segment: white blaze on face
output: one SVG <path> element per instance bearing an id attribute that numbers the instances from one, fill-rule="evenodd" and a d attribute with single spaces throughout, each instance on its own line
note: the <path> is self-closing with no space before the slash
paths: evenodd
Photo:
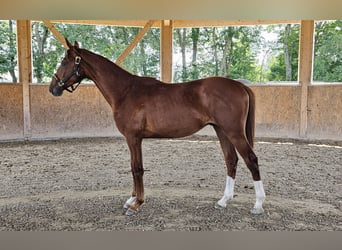
<path id="1" fill-rule="evenodd" d="M 218 205 L 222 207 L 226 207 L 227 205 L 228 200 L 231 200 L 233 197 L 234 193 L 234 189 L 235 181 L 232 177 L 228 176 L 227 175 L 226 182 L 226 188 L 225 186 L 224 196 L 218 201 Z"/>

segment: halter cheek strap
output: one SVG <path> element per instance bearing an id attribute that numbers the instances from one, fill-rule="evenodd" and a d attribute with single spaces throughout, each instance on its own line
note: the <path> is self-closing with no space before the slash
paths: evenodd
<path id="1" fill-rule="evenodd" d="M 81 61 L 81 57 L 80 56 L 76 56 L 75 59 L 75 65 L 74 63 L 73 71 L 63 79 L 62 80 L 56 75 L 58 74 L 54 74 L 53 77 L 56 79 L 58 86 L 63 87 L 64 90 L 66 90 L 71 93 L 75 91 L 78 86 L 80 85 L 81 81 L 81 80 L 74 84 L 68 87 L 65 87 L 65 84 L 74 76 L 75 76 L 79 77 L 80 75 L 78 69 L 79 71 L 79 65 Z"/>

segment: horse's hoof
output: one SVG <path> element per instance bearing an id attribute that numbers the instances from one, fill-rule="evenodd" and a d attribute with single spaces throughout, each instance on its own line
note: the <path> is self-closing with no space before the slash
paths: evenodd
<path id="1" fill-rule="evenodd" d="M 214 207 L 215 208 L 220 210 L 225 209 L 225 207 L 220 205 L 219 203 L 216 203 Z"/>
<path id="2" fill-rule="evenodd" d="M 254 208 L 250 210 L 251 214 L 256 215 L 260 215 L 264 213 L 264 209 L 262 207 L 260 208 Z"/>
<path id="3" fill-rule="evenodd" d="M 128 216 L 132 216 L 137 214 L 139 212 L 130 208 L 129 207 L 125 214 Z"/>
<path id="4" fill-rule="evenodd" d="M 127 211 L 127 209 L 123 208 L 122 211 L 122 215 L 125 215 Z"/>

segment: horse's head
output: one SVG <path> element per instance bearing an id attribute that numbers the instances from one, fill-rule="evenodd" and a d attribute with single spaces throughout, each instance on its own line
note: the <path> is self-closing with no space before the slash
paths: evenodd
<path id="1" fill-rule="evenodd" d="M 74 46 L 66 39 L 67 44 L 69 49 L 67 51 L 65 56 L 53 77 L 50 84 L 49 91 L 55 96 L 61 96 L 64 90 L 71 92 L 73 92 L 85 77 L 84 73 L 80 66 L 81 66 L 81 61 L 82 59 L 80 55 L 80 51 L 78 43 L 75 41 Z"/>

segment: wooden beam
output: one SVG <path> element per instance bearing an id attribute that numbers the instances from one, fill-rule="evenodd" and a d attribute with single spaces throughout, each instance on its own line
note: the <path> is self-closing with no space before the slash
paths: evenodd
<path id="1" fill-rule="evenodd" d="M 67 45 L 64 37 L 55 27 L 49 20 L 43 20 L 43 22 L 49 29 L 53 34 L 58 41 L 63 45 L 66 50 L 69 49 Z"/>
<path id="2" fill-rule="evenodd" d="M 300 129 L 299 133 L 300 137 L 306 137 L 307 133 L 308 123 L 308 85 L 310 85 L 312 81 L 313 63 L 313 58 L 314 36 L 314 20 L 306 20 L 301 22 L 300 39 L 299 60 L 298 75 L 299 83 L 301 87 L 300 118 Z"/>
<path id="3" fill-rule="evenodd" d="M 110 26 L 127 27 L 144 27 L 145 25 L 149 20 L 49 20 L 53 23 L 62 23 L 71 24 L 90 25 L 106 25 Z M 159 25 L 156 21 L 153 25 L 153 27 L 155 27 L 159 28 Z"/>
<path id="4" fill-rule="evenodd" d="M 294 23 L 300 23 L 300 20 L 173 20 L 173 28 L 180 28 L 203 27 L 219 27 L 232 26 L 255 25 L 281 24 Z M 67 23 L 74 24 L 97 25 L 108 25 L 112 26 L 135 27 L 143 27 L 148 20 L 49 20 L 53 23 Z M 160 28 L 159 23 L 155 22 L 152 27 Z"/>
<path id="5" fill-rule="evenodd" d="M 240 26 L 259 25 L 268 25 L 277 24 L 296 23 L 300 23 L 300 21 L 298 20 L 175 20 L 173 26 L 174 28 L 178 28 L 207 27 L 219 27 L 236 26 Z"/>
<path id="6" fill-rule="evenodd" d="M 171 83 L 172 81 L 172 52 L 173 30 L 173 21 L 171 20 L 165 20 L 161 21 L 161 47 L 161 54 L 160 58 L 161 72 L 161 80 L 167 83 Z"/>
<path id="7" fill-rule="evenodd" d="M 137 44 L 147 32 L 152 26 L 155 21 L 153 20 L 149 20 L 136 36 L 131 43 L 117 59 L 115 63 L 119 65 L 123 62 L 123 61 Z"/>
<path id="8" fill-rule="evenodd" d="M 17 31 L 18 53 L 19 76 L 19 80 L 22 85 L 23 101 L 23 133 L 24 139 L 28 140 L 31 136 L 31 120 L 30 97 L 30 84 L 32 81 L 32 65 L 31 36 L 31 22 L 28 20 L 17 20 Z"/>

